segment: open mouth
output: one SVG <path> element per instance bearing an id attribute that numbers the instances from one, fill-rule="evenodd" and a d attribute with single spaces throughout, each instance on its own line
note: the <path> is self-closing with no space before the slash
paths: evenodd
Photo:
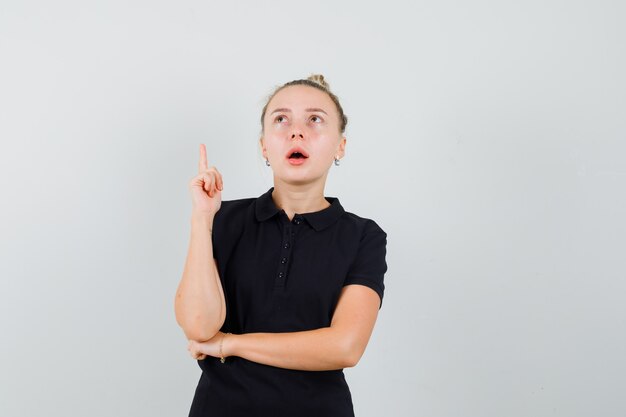
<path id="1" fill-rule="evenodd" d="M 300 159 L 305 159 L 309 157 L 308 153 L 302 148 L 298 146 L 293 146 L 288 152 L 286 156 L 287 158 L 291 160 Z"/>

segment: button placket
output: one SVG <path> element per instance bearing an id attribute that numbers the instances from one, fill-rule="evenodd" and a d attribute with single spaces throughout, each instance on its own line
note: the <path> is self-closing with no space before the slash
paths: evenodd
<path id="1" fill-rule="evenodd" d="M 278 270 L 275 282 L 275 287 L 284 287 L 287 274 L 287 267 L 292 245 L 292 229 L 291 224 L 287 223 L 285 227 L 283 235 L 283 239 L 280 257 L 278 266 Z"/>
<path id="2" fill-rule="evenodd" d="M 300 215 L 294 215 L 294 218 L 289 222 L 285 224 L 281 253 L 278 266 L 278 270 L 275 283 L 275 287 L 284 287 L 286 282 L 287 274 L 295 233 L 295 227 L 298 227 L 302 223 L 303 219 Z"/>

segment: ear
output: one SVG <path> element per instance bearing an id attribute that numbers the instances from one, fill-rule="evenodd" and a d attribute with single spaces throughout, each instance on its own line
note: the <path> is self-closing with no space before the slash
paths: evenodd
<path id="1" fill-rule="evenodd" d="M 264 140 L 262 135 L 261 138 L 259 140 L 259 144 L 262 155 L 264 159 L 267 159 L 267 155 L 266 150 L 264 144 Z"/>
<path id="2" fill-rule="evenodd" d="M 340 159 L 344 157 L 345 153 L 345 147 L 347 139 L 345 136 L 343 136 L 339 143 L 337 152 L 336 153 L 336 154 L 339 158 Z"/>

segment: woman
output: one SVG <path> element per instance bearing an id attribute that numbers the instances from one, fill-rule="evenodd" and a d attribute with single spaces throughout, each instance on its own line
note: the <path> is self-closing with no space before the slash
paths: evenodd
<path id="1" fill-rule="evenodd" d="M 189 340 L 188 351 L 197 359 L 202 372 L 191 407 L 190 416 L 332 416 L 354 416 L 351 396 L 342 368 L 355 366 L 363 354 L 372 332 L 383 299 L 386 246 L 386 233 L 373 221 L 345 211 L 336 197 L 323 197 L 328 170 L 344 156 L 346 140 L 344 133 L 347 119 L 339 102 L 320 74 L 304 80 L 295 80 L 277 88 L 269 98 L 261 114 L 262 133 L 259 144 L 267 165 L 273 170 L 274 186 L 258 198 L 221 201 L 222 177 L 217 168 L 208 166 L 205 146 L 200 146 L 199 174 L 190 183 L 193 204 L 190 248 L 175 303 L 177 321 Z"/>

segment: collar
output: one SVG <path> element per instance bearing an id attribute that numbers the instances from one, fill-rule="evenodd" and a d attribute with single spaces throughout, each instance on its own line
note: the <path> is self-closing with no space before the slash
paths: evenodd
<path id="1" fill-rule="evenodd" d="M 317 232 L 333 224 L 345 211 L 341 205 L 338 198 L 334 197 L 326 197 L 324 198 L 332 204 L 328 207 L 316 212 L 296 214 L 304 218 Z M 272 198 L 273 186 L 269 190 L 256 199 L 255 204 L 255 209 L 256 219 L 261 222 L 270 218 L 284 211 L 276 206 Z"/>

